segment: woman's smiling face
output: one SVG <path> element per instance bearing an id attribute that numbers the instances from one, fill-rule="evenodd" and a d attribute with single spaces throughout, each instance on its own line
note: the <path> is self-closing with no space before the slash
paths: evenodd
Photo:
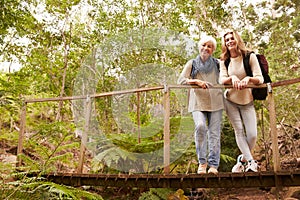
<path id="1" fill-rule="evenodd" d="M 212 42 L 208 41 L 208 42 L 201 44 L 200 49 L 200 54 L 203 56 L 208 57 L 206 56 L 211 56 L 214 50 L 214 46 Z"/>
<path id="2" fill-rule="evenodd" d="M 230 33 L 226 34 L 224 38 L 226 47 L 227 47 L 229 51 L 233 49 L 236 49 L 237 47 L 237 43 L 234 37 L 233 33 Z"/>

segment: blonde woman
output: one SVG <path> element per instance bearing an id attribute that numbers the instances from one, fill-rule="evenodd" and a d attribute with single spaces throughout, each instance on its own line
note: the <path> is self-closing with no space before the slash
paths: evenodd
<path id="1" fill-rule="evenodd" d="M 200 88 L 190 90 L 188 111 L 192 113 L 195 127 L 194 134 L 195 140 L 196 152 L 199 164 L 197 172 L 198 174 L 211 173 L 217 174 L 220 160 L 220 136 L 223 106 L 223 97 L 222 90 L 218 89 L 208 89 L 210 85 L 218 83 L 219 73 L 219 65 L 218 60 L 212 57 L 212 55 L 216 48 L 216 40 L 210 36 L 204 36 L 199 42 L 199 55 L 194 59 L 189 61 L 185 64 L 184 68 L 179 77 L 178 84 L 197 84 Z"/>

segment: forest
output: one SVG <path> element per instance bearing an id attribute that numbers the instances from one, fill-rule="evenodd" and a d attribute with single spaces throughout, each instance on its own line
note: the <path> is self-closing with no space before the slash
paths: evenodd
<path id="1" fill-rule="evenodd" d="M 210 35 L 217 39 L 217 49 L 212 56 L 219 58 L 221 54 L 221 38 L 226 31 L 235 30 L 240 33 L 247 47 L 265 56 L 269 64 L 269 74 L 273 82 L 295 79 L 300 77 L 300 15 L 300 0 L 263 0 L 259 1 L 241 0 L 201 0 L 197 1 L 185 0 L 119 0 L 0 0 L 0 113 L 0 167 L 1 176 L 0 191 L 0 199 L 164 199 L 177 193 L 172 189 L 151 189 L 147 191 L 141 191 L 135 188 L 123 189 L 110 188 L 84 187 L 77 188 L 58 184 L 48 181 L 39 176 L 32 178 L 25 176 L 30 172 L 40 174 L 60 172 L 77 173 L 79 168 L 82 173 L 163 173 L 164 117 L 164 88 L 168 85 L 176 85 L 176 81 L 186 62 L 198 55 L 198 42 L 203 35 Z M 187 88 L 179 88 L 170 91 L 170 173 L 195 173 L 197 169 L 197 162 L 193 140 L 193 122 L 191 116 L 187 111 Z M 282 167 L 289 170 L 291 161 L 300 157 L 300 85 L 296 83 L 273 88 L 276 110 L 276 124 L 278 131 L 279 150 Z M 259 140 L 254 153 L 261 164 L 261 170 L 272 170 L 272 158 L 268 101 L 255 101 L 258 123 Z M 239 152 L 235 142 L 233 130 L 224 112 L 222 130 L 222 146 L 220 172 L 229 172 Z M 25 123 L 24 137 L 22 154 L 17 156 L 20 131 Z M 85 159 L 80 167 L 83 137 L 85 141 Z M 210 190 L 205 198 L 218 199 L 217 193 Z M 24 123 L 21 118 L 25 107 Z"/>

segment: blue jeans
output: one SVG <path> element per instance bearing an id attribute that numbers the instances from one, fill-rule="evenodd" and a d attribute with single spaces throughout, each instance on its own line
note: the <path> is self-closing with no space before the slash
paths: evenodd
<path id="1" fill-rule="evenodd" d="M 236 142 L 244 158 L 249 161 L 253 159 L 251 152 L 254 148 L 256 143 L 257 137 L 257 122 L 255 108 L 253 102 L 249 104 L 245 105 L 239 105 L 231 102 L 227 100 L 226 99 L 224 103 L 225 105 L 225 109 L 228 117 L 233 127 L 235 134 Z"/>
<path id="2" fill-rule="evenodd" d="M 192 112 L 193 117 L 195 125 L 195 130 L 194 134 L 195 140 L 196 152 L 199 164 L 206 164 L 207 162 L 208 166 L 218 168 L 220 161 L 220 136 L 222 117 L 222 110 L 218 110 L 213 112 L 197 111 Z"/>

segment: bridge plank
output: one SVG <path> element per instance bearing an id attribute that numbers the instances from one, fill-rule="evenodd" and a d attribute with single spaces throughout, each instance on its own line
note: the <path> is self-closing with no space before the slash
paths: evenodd
<path id="1" fill-rule="evenodd" d="M 197 175 L 199 174 L 168 174 L 164 175 L 160 174 L 70 174 L 66 173 L 60 174 L 48 174 L 42 176 L 51 181 L 60 184 L 75 186 L 94 186 L 125 187 L 123 186 L 142 188 L 236 188 L 271 187 L 276 187 L 281 186 L 283 187 L 300 186 L 300 170 L 295 171 L 265 172 L 230 173 L 228 172 L 221 172 L 217 175 L 211 174 Z"/>

